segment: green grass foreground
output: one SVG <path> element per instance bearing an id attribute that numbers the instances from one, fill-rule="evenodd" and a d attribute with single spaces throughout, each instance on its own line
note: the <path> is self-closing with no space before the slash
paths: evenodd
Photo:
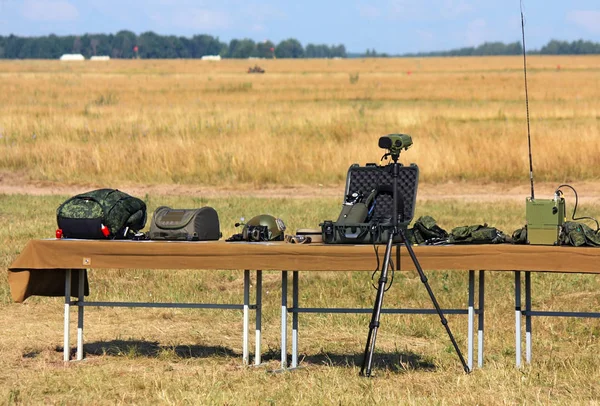
<path id="1" fill-rule="evenodd" d="M 378 337 L 374 379 L 358 377 L 370 317 L 366 315 L 300 315 L 300 361 L 306 368 L 291 373 L 275 374 L 268 372 L 279 367 L 280 273 L 265 271 L 263 285 L 263 367 L 243 368 L 241 360 L 242 345 L 241 334 L 242 316 L 240 311 L 160 309 L 86 308 L 85 362 L 62 363 L 63 298 L 30 298 L 23 304 L 11 303 L 5 271 L 0 278 L 0 404 L 194 404 L 243 405 L 250 404 L 338 404 L 342 405 L 389 404 L 596 404 L 600 398 L 598 361 L 600 328 L 598 319 L 533 318 L 533 365 L 515 369 L 513 274 L 496 272 L 486 273 L 485 366 L 466 376 L 437 316 L 411 316 L 383 315 Z M 242 302 L 242 272 L 189 270 L 153 271 L 143 270 L 94 270 L 90 272 L 91 300 Z M 298 228 L 314 227 L 324 220 L 338 217 L 340 199 L 277 199 L 231 198 L 208 199 L 185 197 L 145 196 L 150 214 L 157 206 L 188 207 L 212 206 L 219 212 L 224 238 L 232 234 L 239 218 L 267 212 L 285 219 L 291 233 Z M 0 195 L 0 263 L 5 270 L 30 239 L 53 237 L 56 226 L 55 209 L 67 196 Z M 300 273 L 300 301 L 303 306 L 371 307 L 375 296 L 369 272 L 327 273 Z M 443 228 L 486 222 L 510 234 L 524 223 L 524 204 L 513 202 L 470 203 L 460 200 L 419 201 L 416 215 L 432 214 Z M 600 304 L 600 284 L 597 277 L 588 275 L 532 274 L 534 309 L 598 311 Z M 441 307 L 465 307 L 467 298 L 467 272 L 426 272 Z M 386 306 L 433 307 L 416 273 L 399 273 L 385 297 Z M 467 321 L 465 316 L 449 316 L 450 326 L 466 356 L 467 344 Z M 598 204 L 579 207 L 579 215 L 597 215 L 600 211 Z"/>

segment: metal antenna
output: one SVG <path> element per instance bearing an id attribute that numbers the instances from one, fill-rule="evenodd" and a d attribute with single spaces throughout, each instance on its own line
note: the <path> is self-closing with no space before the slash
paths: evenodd
<path id="1" fill-rule="evenodd" d="M 524 72 L 525 92 L 526 109 L 527 125 L 528 145 L 529 159 L 530 179 L 531 187 L 531 200 L 535 200 L 534 193 L 534 189 L 533 168 L 532 159 L 531 144 L 530 125 L 529 104 L 528 97 L 527 74 L 526 52 L 525 41 L 524 19 L 523 6 L 523 1 L 521 0 L 520 3 L 521 19 L 522 33 L 523 55 L 523 68 Z"/>

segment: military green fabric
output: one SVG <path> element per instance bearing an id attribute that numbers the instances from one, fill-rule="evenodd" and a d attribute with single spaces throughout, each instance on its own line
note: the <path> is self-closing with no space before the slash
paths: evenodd
<path id="1" fill-rule="evenodd" d="M 57 209 L 57 215 L 69 218 L 103 218 L 104 213 L 101 205 L 94 200 L 87 199 L 71 198 L 60 207 Z"/>
<path id="2" fill-rule="evenodd" d="M 190 209 L 175 209 L 165 206 L 160 206 L 154 212 L 150 226 L 150 230 L 146 234 L 147 238 L 153 240 L 172 240 L 199 241 L 218 240 L 221 236 L 218 214 L 214 208 L 206 206 L 206 207 Z"/>
<path id="3" fill-rule="evenodd" d="M 284 241 L 284 232 L 286 229 L 284 222 L 280 219 L 268 214 L 264 214 L 262 215 L 256 216 L 251 219 L 245 224 L 242 232 L 243 240 L 246 241 Z M 253 236 L 253 231 L 260 231 L 260 227 L 266 228 L 268 235 L 260 237 L 255 232 Z"/>
<path id="4" fill-rule="evenodd" d="M 600 232 L 592 230 L 587 224 L 572 222 L 565 222 L 562 227 L 562 230 L 560 234 L 560 238 L 561 244 L 576 246 L 600 246 Z"/>
<path id="5" fill-rule="evenodd" d="M 408 230 L 407 237 L 410 242 L 414 244 L 420 244 L 435 240 L 437 242 L 447 239 L 448 235 L 447 231 L 438 226 L 436 220 L 430 216 L 420 216 L 415 222 L 412 228 Z"/>
<path id="6" fill-rule="evenodd" d="M 98 219 L 108 228 L 110 233 L 109 237 L 114 237 L 127 228 L 132 232 L 138 231 L 144 228 L 146 221 L 146 206 L 143 201 L 118 190 L 114 189 L 99 189 L 74 196 L 67 200 L 57 208 L 57 221 L 60 225 L 61 219 Z"/>
<path id="7" fill-rule="evenodd" d="M 512 235 L 511 242 L 515 244 L 527 244 L 527 226 L 518 229 L 514 231 Z"/>
<path id="8" fill-rule="evenodd" d="M 462 243 L 483 244 L 493 244 L 506 242 L 506 236 L 499 230 L 494 227 L 490 227 L 486 224 L 480 225 L 463 226 L 454 228 L 449 235 L 448 242 L 452 244 Z"/>
<path id="9" fill-rule="evenodd" d="M 368 206 L 364 203 L 357 203 L 352 205 L 343 205 L 341 213 L 336 222 L 337 225 L 341 225 L 363 223 L 366 221 L 368 214 Z"/>

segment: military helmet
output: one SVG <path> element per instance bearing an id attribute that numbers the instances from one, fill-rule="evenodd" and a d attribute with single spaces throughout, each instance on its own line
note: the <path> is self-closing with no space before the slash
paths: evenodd
<path id="1" fill-rule="evenodd" d="M 242 232 L 243 240 L 250 241 L 279 241 L 284 240 L 284 233 L 286 226 L 282 220 L 273 216 L 267 214 L 263 214 L 254 217 L 245 224 Z"/>

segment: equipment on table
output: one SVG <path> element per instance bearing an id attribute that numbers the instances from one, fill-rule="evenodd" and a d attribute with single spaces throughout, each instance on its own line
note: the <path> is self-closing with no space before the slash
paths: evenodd
<path id="1" fill-rule="evenodd" d="M 578 195 L 576 191 L 571 185 L 563 184 L 558 187 L 554 194 L 554 199 L 527 200 L 526 213 L 527 222 L 526 226 L 515 231 L 512 236 L 513 243 L 525 243 L 541 245 L 570 245 L 577 246 L 584 245 L 597 246 L 596 241 L 600 232 L 600 225 L 596 219 L 588 216 L 580 217 L 575 217 L 578 204 Z M 566 205 L 561 188 L 570 188 L 575 196 L 575 203 L 570 222 L 566 218 Z M 595 222 L 596 232 L 585 224 L 575 222 L 579 220 L 590 220 Z"/>
<path id="2" fill-rule="evenodd" d="M 486 224 L 481 225 L 474 225 L 457 227 L 453 229 L 448 237 L 448 243 L 453 244 L 459 244 L 463 243 L 470 244 L 497 244 L 506 242 L 506 237 L 503 232 L 494 227 L 491 227 Z"/>
<path id="3" fill-rule="evenodd" d="M 414 222 L 413 227 L 407 230 L 407 237 L 412 244 L 420 244 L 431 245 L 446 244 L 448 241 L 448 232 L 439 226 L 434 218 L 426 215 L 420 217 Z"/>
<path id="4" fill-rule="evenodd" d="M 244 219 L 242 218 L 240 223 L 235 224 L 236 227 L 243 225 L 244 226 L 241 233 L 235 234 L 226 240 L 229 241 L 245 241 L 254 242 L 277 241 L 283 241 L 286 227 L 283 220 L 267 214 L 263 214 L 251 218 L 248 222 L 244 223 Z"/>
<path id="5" fill-rule="evenodd" d="M 405 229 L 413 218 L 416 199 L 419 171 L 417 165 L 404 166 L 398 163 L 399 191 L 399 196 L 395 203 L 393 196 L 393 165 L 386 165 L 382 166 L 371 163 L 363 167 L 353 164 L 348 170 L 345 191 L 345 198 L 340 215 L 336 221 L 326 220 L 321 225 L 323 243 L 333 244 L 383 244 L 387 242 L 393 215 L 397 211 L 399 224 Z M 397 234 L 395 242 L 401 242 L 401 236 Z"/>
<path id="6" fill-rule="evenodd" d="M 544 245 L 560 245 L 559 235 L 561 228 L 565 220 L 565 199 L 556 195 L 554 199 L 536 199 L 532 197 L 526 199 L 526 211 L 527 239 L 529 244 Z"/>
<path id="7" fill-rule="evenodd" d="M 142 200 L 115 189 L 99 189 L 77 195 L 68 199 L 57 208 L 57 220 L 58 228 L 56 237 L 88 239 L 109 239 L 130 238 L 138 231 L 144 228 L 147 216 L 146 205 Z"/>
<path id="8" fill-rule="evenodd" d="M 400 175 L 403 167 L 398 163 L 399 153 L 412 145 L 412 139 L 409 135 L 399 134 L 390 134 L 379 139 L 379 147 L 389 151 L 382 158 L 390 157 L 392 161 L 388 166 L 389 171 L 380 171 L 378 172 L 391 174 L 391 182 L 385 182 L 392 187 L 392 204 L 387 206 L 387 211 L 381 216 L 381 220 L 373 220 L 386 231 L 387 241 L 386 250 L 378 284 L 377 294 L 368 333 L 363 362 L 360 374 L 367 377 L 371 376 L 371 370 L 377 333 L 380 323 L 384 294 L 387 289 L 386 285 L 388 281 L 388 269 L 391 265 L 393 278 L 394 266 L 391 260 L 393 245 L 396 244 L 396 266 L 400 265 L 400 249 L 398 242 L 403 242 L 415 266 L 445 329 L 460 360 L 465 371 L 469 373 L 470 371 L 449 327 L 446 319 L 436 299 L 409 241 L 404 234 L 413 214 L 417 183 L 415 175 L 411 184 L 406 185 Z M 407 191 L 412 193 L 408 202 L 412 203 L 409 207 L 400 205 L 400 201 L 407 202 L 405 194 Z M 380 185 L 371 185 L 371 190 L 375 188 Z M 411 164 L 410 168 L 417 168 Z"/>
<path id="9" fill-rule="evenodd" d="M 574 188 L 569 185 L 561 185 L 556 190 L 553 199 L 536 199 L 534 192 L 534 185 L 531 140 L 528 93 L 526 52 L 525 43 L 524 16 L 521 4 L 521 21 L 523 53 L 523 64 L 525 95 L 529 160 L 529 168 L 531 191 L 531 196 L 526 199 L 526 225 L 523 229 L 517 230 L 513 233 L 513 240 L 518 243 L 522 242 L 524 236 L 528 244 L 545 245 L 560 245 L 573 240 L 564 237 L 565 231 L 563 230 L 566 220 L 566 207 L 565 200 L 562 196 L 561 187 L 568 187 L 572 189 L 575 194 L 576 200 L 572 218 L 575 222 L 575 214 L 577 206 L 577 194 Z M 597 231 L 600 227 L 595 219 L 590 217 L 584 217 L 580 219 L 590 219 L 596 221 Z M 573 230 L 571 228 L 567 233 Z"/>
<path id="10" fill-rule="evenodd" d="M 175 209 L 165 206 L 161 206 L 156 209 L 153 215 L 149 232 L 146 237 L 151 240 L 166 240 L 197 241 L 218 240 L 221 236 L 219 220 L 218 215 L 215 209 L 211 207 L 207 207 L 192 209 Z"/>
<path id="11" fill-rule="evenodd" d="M 321 243 L 323 242 L 322 237 L 322 233 L 320 228 L 300 228 L 302 229 L 297 229 L 296 234 L 298 236 L 310 238 L 311 242 L 314 243 Z"/>

